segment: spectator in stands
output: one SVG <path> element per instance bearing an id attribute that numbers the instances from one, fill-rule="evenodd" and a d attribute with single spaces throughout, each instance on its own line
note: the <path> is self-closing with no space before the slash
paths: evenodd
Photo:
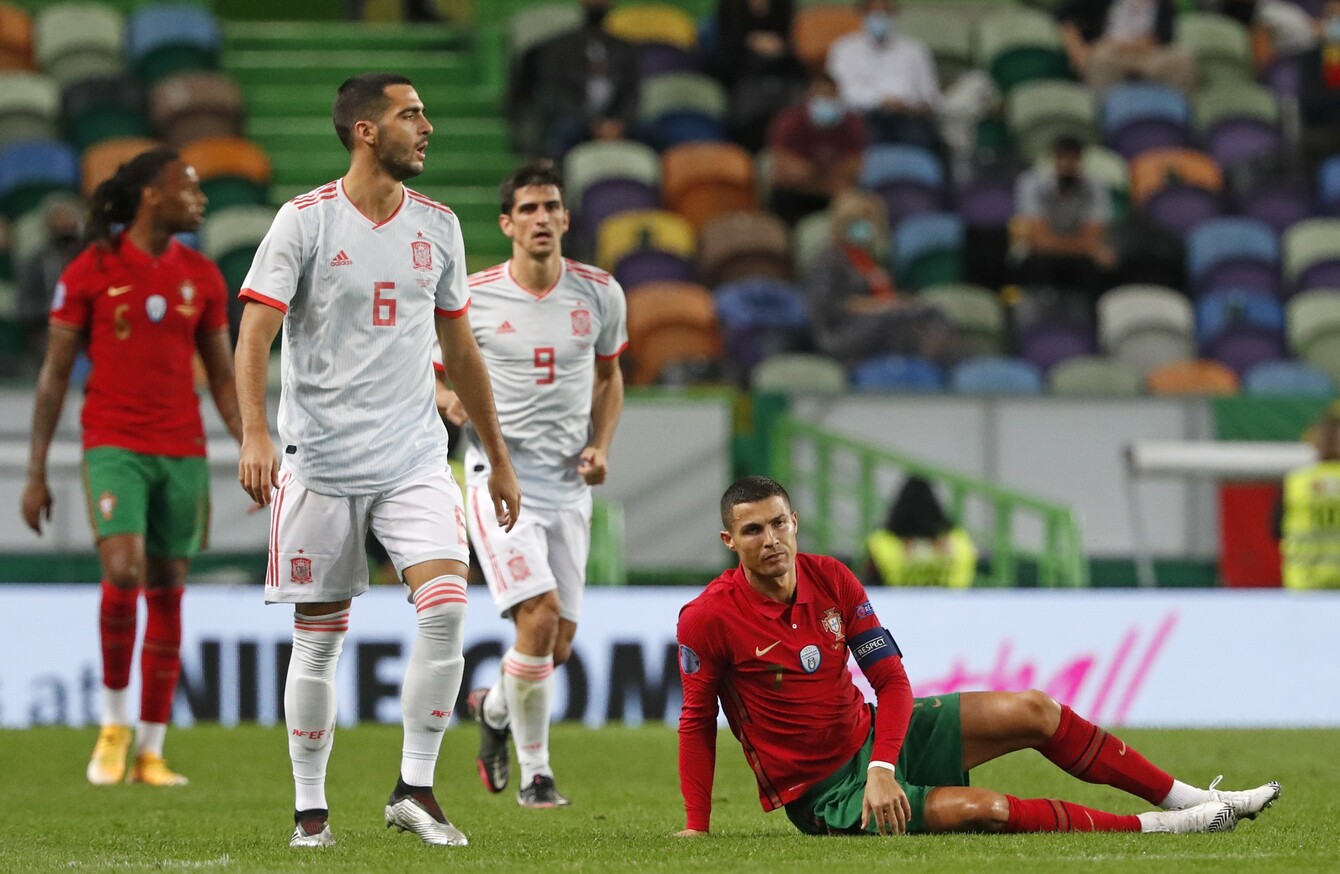
<path id="1" fill-rule="evenodd" d="M 1312 440 L 1319 457 L 1318 462 L 1290 472 L 1285 478 L 1281 501 L 1276 507 L 1273 520 L 1275 535 L 1280 541 L 1283 583 L 1286 588 L 1305 590 L 1340 588 L 1340 402 L 1332 403 L 1313 430 Z"/>
<path id="2" fill-rule="evenodd" d="M 865 114 L 873 141 L 905 143 L 940 150 L 940 141 L 935 118 L 941 97 L 932 52 L 922 41 L 898 31 L 898 4 L 892 0 L 862 0 L 857 4 L 864 14 L 861 30 L 839 38 L 830 49 L 827 60 L 827 70 L 837 82 L 841 99 L 850 107 Z"/>
<path id="3" fill-rule="evenodd" d="M 832 243 L 816 259 L 804 282 L 816 344 L 820 351 L 849 365 L 882 354 L 916 355 L 946 364 L 951 357 L 951 333 L 945 317 L 937 310 L 898 295 L 892 278 L 879 261 L 887 247 L 889 235 L 884 203 L 874 195 L 854 189 L 838 194 L 833 201 Z"/>
<path id="4" fill-rule="evenodd" d="M 53 291 L 64 269 L 82 249 L 83 213 L 78 201 L 59 199 L 50 203 L 45 212 L 44 221 L 47 237 L 46 245 L 19 267 L 17 274 L 19 292 L 16 304 L 15 319 L 24 327 L 27 347 L 25 351 L 32 353 L 35 361 L 41 358 Z"/>
<path id="5" fill-rule="evenodd" d="M 845 108 L 838 97 L 837 83 L 827 73 L 819 72 L 813 76 L 804 100 L 781 111 L 774 120 L 769 132 L 767 144 L 772 157 L 770 209 L 791 224 L 808 214 L 827 208 L 834 195 L 854 187 L 858 178 L 865 144 L 865 129 L 860 115 Z"/>
<path id="6" fill-rule="evenodd" d="M 1299 98 L 1299 106 L 1303 124 L 1302 143 L 1304 157 L 1309 168 L 1314 168 L 1328 156 L 1340 150 L 1340 0 L 1329 0 L 1323 6 L 1317 25 L 1319 44 L 1302 56 L 1301 84 Z"/>
<path id="7" fill-rule="evenodd" d="M 794 5 L 792 0 L 720 0 L 717 10 L 717 51 L 709 63 L 728 92 L 730 100 L 729 113 L 732 138 L 753 152 L 761 148 L 769 122 L 776 113 L 795 99 L 804 86 L 804 70 L 792 51 L 790 36 Z"/>
<path id="8" fill-rule="evenodd" d="M 966 587 L 972 585 L 978 553 L 971 537 L 945 513 L 929 481 L 919 476 L 909 476 L 896 494 L 883 527 L 871 533 L 866 541 L 865 582 L 867 586 L 878 585 L 931 586 Z"/>
<path id="9" fill-rule="evenodd" d="M 1148 79 L 1164 83 L 1189 93 L 1197 83 L 1194 57 L 1189 50 L 1173 43 L 1175 10 L 1172 0 L 1066 0 L 1056 12 L 1070 64 L 1094 90 L 1101 90 L 1114 83 L 1130 78 Z"/>
<path id="10" fill-rule="evenodd" d="M 528 153 L 539 151 L 557 160 L 576 144 L 593 139 L 622 139 L 636 119 L 639 95 L 639 73 L 636 47 L 602 30 L 612 0 L 581 0 L 585 18 L 580 26 L 529 50 L 514 69 L 508 95 L 508 105 L 516 147 Z"/>
<path id="11" fill-rule="evenodd" d="M 1063 291 L 1081 291 L 1091 299 L 1104 289 L 1106 274 L 1116 265 L 1116 254 L 1106 238 L 1112 215 L 1111 195 L 1104 183 L 1084 173 L 1082 167 L 1083 143 L 1074 136 L 1059 136 L 1053 144 L 1051 165 L 1035 167 L 1021 174 L 1016 184 L 1016 214 L 1012 225 L 1014 254 L 1017 260 L 1016 281 L 1024 285 L 1040 285 Z"/>

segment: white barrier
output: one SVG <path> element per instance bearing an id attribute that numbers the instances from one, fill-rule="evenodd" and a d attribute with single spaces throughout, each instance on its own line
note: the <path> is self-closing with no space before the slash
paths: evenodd
<path id="1" fill-rule="evenodd" d="M 1041 688 L 1085 715 L 1109 725 L 1166 726 L 1340 726 L 1340 668 L 1330 653 L 1334 629 L 1340 626 L 1340 594 L 1269 591 L 1007 591 L 879 590 L 871 593 L 875 608 L 900 645 L 916 693 L 933 694 L 964 690 Z M 681 699 L 673 635 L 678 609 L 697 592 L 696 588 L 588 590 L 573 663 L 557 672 L 556 715 L 597 725 L 607 721 L 676 720 Z M 97 588 L 86 586 L 0 586 L 0 725 L 7 728 L 43 724 L 81 725 L 96 721 L 98 705 Z M 290 608 L 262 605 L 260 589 L 196 587 L 186 596 L 183 681 L 174 716 L 180 724 L 201 720 L 273 722 L 277 716 L 291 626 Z M 398 588 L 379 588 L 356 600 L 338 682 L 341 721 L 399 721 L 397 690 L 412 636 L 414 614 Z M 498 658 L 510 643 L 510 629 L 497 615 L 483 589 L 472 588 L 466 640 L 467 670 L 463 690 L 496 679 Z"/>

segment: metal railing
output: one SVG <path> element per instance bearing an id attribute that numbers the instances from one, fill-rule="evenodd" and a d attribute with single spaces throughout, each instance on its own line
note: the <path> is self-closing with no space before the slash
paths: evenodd
<path id="1" fill-rule="evenodd" d="M 771 423 L 771 474 L 795 494 L 813 493 L 814 512 L 805 515 L 801 530 L 805 547 L 824 554 L 834 552 L 840 533 L 860 544 L 880 523 L 888 495 L 877 487 L 880 472 L 892 468 L 906 475 L 918 475 L 942 486 L 949 494 L 949 514 L 962 523 L 970 499 L 981 499 L 991 509 L 989 531 L 972 533 L 979 546 L 990 555 L 990 572 L 977 578 L 977 585 L 1014 587 L 1020 560 L 1031 561 L 1037 565 L 1038 585 L 1048 587 L 1087 587 L 1088 569 L 1083 553 L 1079 526 L 1071 508 L 970 477 L 782 415 Z M 1042 524 L 1041 549 L 1021 549 L 1016 542 L 1014 527 L 1016 514 L 1032 516 Z M 855 521 L 840 532 L 843 505 L 855 501 Z M 813 458 L 810 466 L 797 465 L 797 456 L 804 451 Z"/>

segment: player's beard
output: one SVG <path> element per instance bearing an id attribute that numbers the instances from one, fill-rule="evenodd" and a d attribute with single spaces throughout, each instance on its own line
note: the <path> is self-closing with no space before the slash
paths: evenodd
<path id="1" fill-rule="evenodd" d="M 393 149 L 383 144 L 378 144 L 377 158 L 380 165 L 386 173 L 398 182 L 402 182 L 417 176 L 423 172 L 423 164 L 415 165 L 416 150 L 410 147 L 408 158 L 396 153 Z"/>

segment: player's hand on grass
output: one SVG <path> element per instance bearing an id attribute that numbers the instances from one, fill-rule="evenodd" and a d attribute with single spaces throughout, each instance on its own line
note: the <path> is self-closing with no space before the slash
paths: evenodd
<path id="1" fill-rule="evenodd" d="M 277 486 L 277 476 L 279 468 L 279 460 L 277 450 L 268 433 L 263 435 L 245 436 L 241 448 L 239 464 L 239 481 L 244 491 L 261 507 L 269 506 L 273 491 Z"/>
<path id="2" fill-rule="evenodd" d="M 36 478 L 30 477 L 25 486 L 21 500 L 21 513 L 27 526 L 40 536 L 42 532 L 41 524 L 44 517 L 49 523 L 54 502 L 46 478 Z"/>
<path id="3" fill-rule="evenodd" d="M 502 465 L 494 464 L 488 479 L 488 488 L 494 504 L 496 518 L 499 526 L 510 532 L 516 523 L 520 511 L 521 495 L 519 484 L 510 462 Z"/>
<path id="4" fill-rule="evenodd" d="M 581 453 L 578 467 L 578 471 L 588 485 L 600 485 L 606 480 L 608 472 L 608 460 L 606 451 L 594 446 L 587 446 Z"/>
<path id="5" fill-rule="evenodd" d="M 863 803 L 861 826 L 864 831 L 872 820 L 881 834 L 904 834 L 911 815 L 910 804 L 901 786 L 896 780 L 893 772 L 882 768 L 873 768 L 868 771 Z"/>
<path id="6" fill-rule="evenodd" d="M 708 834 L 708 832 L 694 829 L 684 829 L 674 834 L 673 837 L 680 838 L 689 838 L 693 837 L 704 836 Z"/>

